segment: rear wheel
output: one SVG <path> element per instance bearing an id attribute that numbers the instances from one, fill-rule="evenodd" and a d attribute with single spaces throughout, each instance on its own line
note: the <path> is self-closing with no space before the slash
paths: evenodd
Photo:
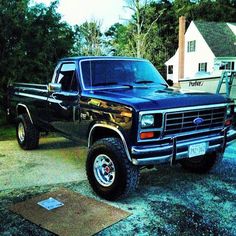
<path id="1" fill-rule="evenodd" d="M 180 163 L 184 169 L 196 173 L 206 173 L 208 172 L 221 161 L 223 157 L 223 153 L 217 153 L 213 152 L 215 153 L 206 154 L 202 156 L 186 159 L 181 160 Z"/>
<path id="2" fill-rule="evenodd" d="M 32 123 L 28 115 L 26 114 L 22 114 L 17 117 L 16 132 L 18 143 L 21 148 L 25 150 L 28 150 L 35 149 L 38 147 L 39 139 L 39 132 L 35 126 Z"/>
<path id="3" fill-rule="evenodd" d="M 125 196 L 135 190 L 138 184 L 139 180 L 139 167 L 135 166 L 129 161 L 125 152 L 124 147 L 120 139 L 116 138 L 104 138 L 99 140 L 93 144 L 89 151 L 86 164 L 86 170 L 88 179 L 90 184 L 95 192 L 100 196 L 108 200 L 114 200 Z"/>

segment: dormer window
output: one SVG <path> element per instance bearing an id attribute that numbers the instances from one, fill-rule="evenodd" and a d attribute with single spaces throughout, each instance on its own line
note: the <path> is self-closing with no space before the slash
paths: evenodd
<path id="1" fill-rule="evenodd" d="M 188 41 L 188 46 L 187 44 L 188 48 L 187 46 L 187 52 L 195 52 L 196 50 L 196 40 L 191 40 L 193 41 Z"/>

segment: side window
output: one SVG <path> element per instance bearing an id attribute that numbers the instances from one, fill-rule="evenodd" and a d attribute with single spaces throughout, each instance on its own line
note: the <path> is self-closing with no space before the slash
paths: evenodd
<path id="1" fill-rule="evenodd" d="M 196 40 L 191 40 L 193 41 L 188 41 L 187 48 L 187 52 L 195 52 L 196 50 Z"/>
<path id="2" fill-rule="evenodd" d="M 207 72 L 207 63 L 199 63 L 198 66 L 198 71 L 201 72 Z"/>
<path id="3" fill-rule="evenodd" d="M 173 74 L 173 65 L 169 65 L 168 68 L 168 74 Z"/>
<path id="4" fill-rule="evenodd" d="M 63 64 L 62 64 L 58 72 L 57 71 L 57 76 L 55 81 L 56 83 L 60 83 L 62 86 L 62 91 L 70 92 L 71 91 L 78 91 L 77 81 L 76 77 L 75 64 L 73 63 L 65 63 Z"/>
<path id="5" fill-rule="evenodd" d="M 234 63 L 235 65 L 234 61 L 222 61 L 222 62 L 219 68 L 221 70 L 234 70 Z"/>

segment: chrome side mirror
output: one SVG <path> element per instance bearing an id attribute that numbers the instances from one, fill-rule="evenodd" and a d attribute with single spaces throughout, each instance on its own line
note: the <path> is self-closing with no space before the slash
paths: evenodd
<path id="1" fill-rule="evenodd" d="M 48 86 L 48 92 L 61 92 L 62 90 L 62 85 L 59 83 L 49 83 Z"/>

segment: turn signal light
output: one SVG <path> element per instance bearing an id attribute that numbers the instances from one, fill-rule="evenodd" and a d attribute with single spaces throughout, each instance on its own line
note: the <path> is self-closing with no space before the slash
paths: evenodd
<path id="1" fill-rule="evenodd" d="M 143 132 L 141 133 L 140 134 L 140 138 L 143 139 L 149 139 L 154 138 L 154 132 Z"/>
<path id="2" fill-rule="evenodd" d="M 226 127 L 227 126 L 230 126 L 232 124 L 232 120 L 231 119 L 227 119 L 225 122 Z"/>

